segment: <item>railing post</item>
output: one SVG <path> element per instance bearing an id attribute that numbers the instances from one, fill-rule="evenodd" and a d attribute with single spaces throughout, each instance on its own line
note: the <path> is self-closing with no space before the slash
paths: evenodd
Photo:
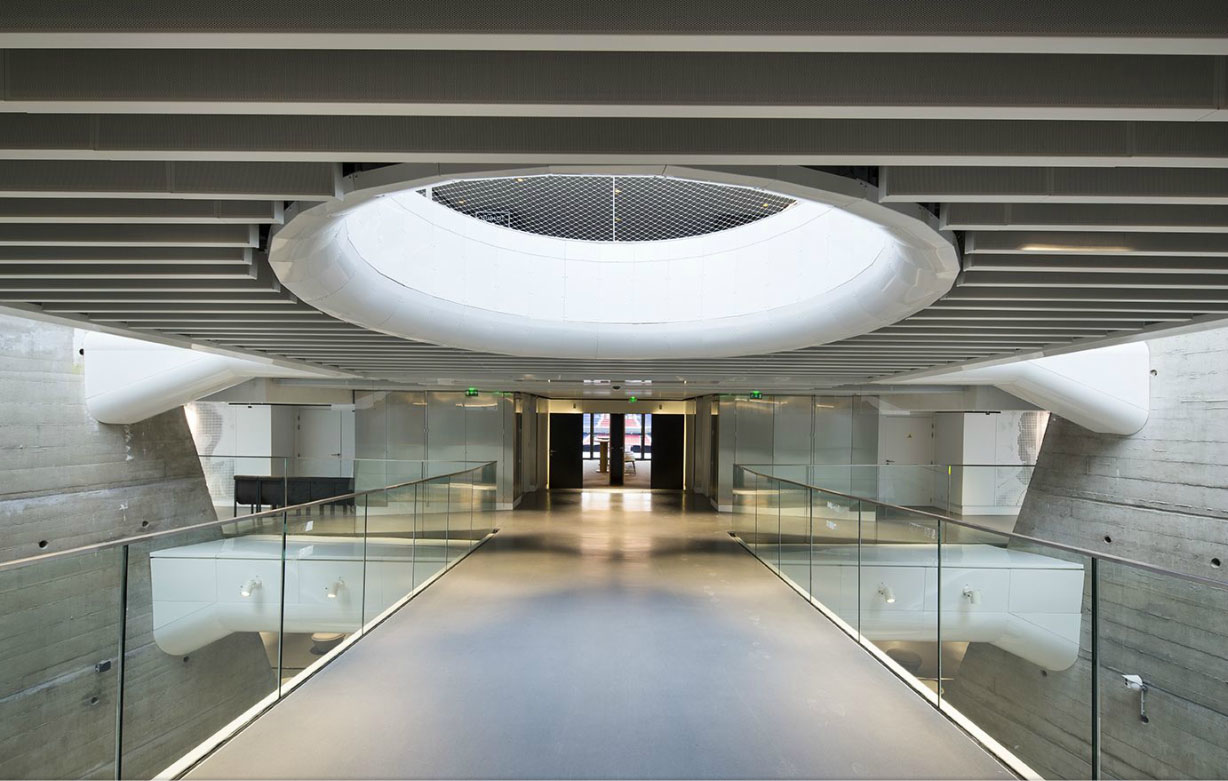
<path id="1" fill-rule="evenodd" d="M 1091 687 L 1091 733 L 1090 737 L 1091 759 L 1091 779 L 1102 779 L 1101 758 L 1100 662 L 1099 589 L 1099 576 L 1098 559 L 1092 555 L 1090 559 L 1090 593 L 1091 623 L 1090 629 Z"/>
<path id="2" fill-rule="evenodd" d="M 124 694 L 125 684 L 126 628 L 129 560 L 129 545 L 125 544 L 121 547 L 120 564 L 118 634 L 116 672 L 116 697 L 114 767 L 114 779 L 122 779 Z"/>
<path id="3" fill-rule="evenodd" d="M 936 596 L 936 679 L 935 690 L 937 707 L 941 708 L 943 698 L 942 693 L 943 652 L 942 637 L 942 592 L 943 572 L 942 568 L 943 560 L 943 534 L 944 522 L 939 519 L 936 523 L 937 529 Z"/>
<path id="4" fill-rule="evenodd" d="M 286 597 L 285 589 L 286 581 L 288 518 L 288 511 L 283 510 L 281 528 L 281 556 L 279 598 L 279 616 L 276 685 L 277 698 L 280 699 L 282 687 L 284 662 L 285 609 Z"/>

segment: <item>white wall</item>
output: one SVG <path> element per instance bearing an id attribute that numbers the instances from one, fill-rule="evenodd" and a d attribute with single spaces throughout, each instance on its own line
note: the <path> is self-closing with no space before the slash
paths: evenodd
<path id="1" fill-rule="evenodd" d="M 968 515 L 1017 515 L 1030 475 L 1030 470 L 1011 466 L 1035 464 L 1048 420 L 1048 413 L 1040 411 L 1004 411 L 992 413 L 947 413 L 936 416 L 939 421 L 940 463 L 956 464 L 951 470 L 949 510 Z"/>

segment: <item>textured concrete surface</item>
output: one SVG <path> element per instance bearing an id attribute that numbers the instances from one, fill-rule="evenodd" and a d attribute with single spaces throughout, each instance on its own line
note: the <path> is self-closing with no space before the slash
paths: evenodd
<path id="1" fill-rule="evenodd" d="M 1228 399 L 1228 331 L 1218 330 L 1151 341 L 1152 411 L 1146 427 L 1131 437 L 1094 434 L 1055 416 L 1046 437 L 1015 531 L 1224 581 L 1228 568 Z M 1122 566 L 1101 567 L 1101 623 L 1103 771 L 1109 778 L 1228 778 L 1228 588 L 1211 588 Z M 1085 620 L 1082 656 L 1069 671 L 1047 674 L 1011 655 L 986 645 L 971 645 L 956 679 L 946 686 L 949 700 L 1047 777 L 1086 777 L 1090 769 L 1089 716 L 1091 675 L 1089 625 Z M 1123 686 L 1122 674 L 1138 674 L 1148 683 L 1146 723 L 1140 718 L 1139 695 Z"/>
<path id="2" fill-rule="evenodd" d="M 499 518 L 500 534 L 194 770 L 191 778 L 954 778 L 1009 778 L 999 764 L 827 621 L 724 533 L 730 517 L 688 508 L 680 495 L 608 491 L 560 494 Z"/>
<path id="3" fill-rule="evenodd" d="M 94 421 L 84 408 L 81 360 L 73 329 L 0 315 L 0 561 L 209 520 L 215 516 L 183 412 L 177 410 L 131 426 L 105 426 Z M 113 770 L 121 560 L 115 548 L 100 554 L 74 557 L 0 573 L 0 778 L 111 777 Z M 130 565 L 125 716 L 125 776 L 150 777 L 229 721 L 271 689 L 275 680 L 256 635 L 233 635 L 185 658 L 165 654 L 152 643 L 148 556 L 134 549 Z"/>

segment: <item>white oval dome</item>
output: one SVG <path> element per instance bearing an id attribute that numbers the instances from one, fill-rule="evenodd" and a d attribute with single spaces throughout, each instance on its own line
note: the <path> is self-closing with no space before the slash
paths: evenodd
<path id="1" fill-rule="evenodd" d="M 724 357 L 799 348 L 859 334 L 897 320 L 932 302 L 950 287 L 958 268 L 953 247 L 927 223 L 866 200 L 785 181 L 768 190 L 760 179 L 733 183 L 729 174 L 693 171 L 721 176 L 723 183 L 672 177 L 667 187 L 636 181 L 626 192 L 669 192 L 670 204 L 580 201 L 566 194 L 603 192 L 604 184 L 534 186 L 532 198 L 516 199 L 515 179 L 473 177 L 413 183 L 398 191 L 354 195 L 299 214 L 274 239 L 270 260 L 285 285 L 304 301 L 332 315 L 386 333 L 448 346 L 513 355 L 573 358 L 642 359 L 677 357 Z M 660 240 L 614 241 L 620 226 L 624 236 L 669 236 Z M 466 194 L 501 192 L 472 207 Z M 599 231 L 607 208 L 612 229 L 609 236 Z M 609 175 L 611 192 L 624 192 Z M 449 200 L 432 195 L 440 190 L 452 193 Z M 566 238 L 579 234 L 604 240 Z"/>

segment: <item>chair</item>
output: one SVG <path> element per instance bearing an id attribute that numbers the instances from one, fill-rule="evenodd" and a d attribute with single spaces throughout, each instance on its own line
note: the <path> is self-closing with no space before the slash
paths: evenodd
<path id="1" fill-rule="evenodd" d="M 633 454 L 625 451 L 623 460 L 625 465 L 624 470 L 625 472 L 636 473 L 636 460 Z"/>

